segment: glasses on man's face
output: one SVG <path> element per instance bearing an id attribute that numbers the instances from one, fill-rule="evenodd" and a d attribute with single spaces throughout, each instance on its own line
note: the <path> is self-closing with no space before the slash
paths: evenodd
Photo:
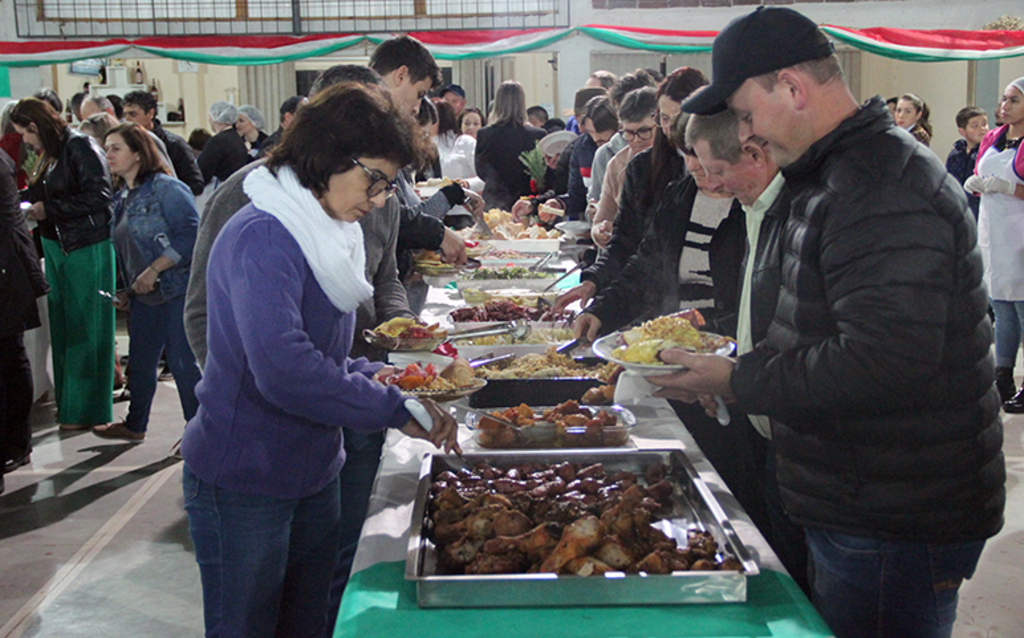
<path id="1" fill-rule="evenodd" d="M 366 191 L 367 197 L 372 200 L 382 194 L 388 199 L 394 195 L 397 190 L 398 186 L 395 180 L 391 180 L 381 171 L 368 167 L 353 157 L 352 162 L 362 169 L 370 181 L 370 183 Z"/>
<path id="2" fill-rule="evenodd" d="M 655 126 L 649 126 L 647 127 L 642 127 L 634 130 L 623 128 L 621 132 L 626 143 L 631 142 L 635 139 L 639 139 L 641 141 L 647 141 L 654 135 Z"/>

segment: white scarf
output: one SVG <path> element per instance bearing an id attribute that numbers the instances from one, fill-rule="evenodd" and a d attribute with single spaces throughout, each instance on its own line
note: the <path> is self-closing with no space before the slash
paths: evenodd
<path id="1" fill-rule="evenodd" d="M 365 277 L 365 254 L 362 230 L 358 223 L 340 221 L 330 217 L 312 193 L 301 185 L 290 167 L 279 167 L 276 178 L 266 167 L 260 167 L 249 174 L 244 181 L 243 188 L 255 207 L 270 214 L 280 221 L 298 244 L 318 283 L 334 306 L 344 313 L 354 312 L 361 302 L 372 297 L 373 289 Z"/>

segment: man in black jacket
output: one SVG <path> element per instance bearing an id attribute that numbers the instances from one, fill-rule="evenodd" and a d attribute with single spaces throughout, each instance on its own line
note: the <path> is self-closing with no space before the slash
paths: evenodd
<path id="1" fill-rule="evenodd" d="M 157 103 L 150 92 L 140 90 L 130 92 L 123 97 L 124 115 L 126 121 L 133 122 L 151 132 L 164 143 L 177 178 L 188 186 L 195 196 L 203 192 L 205 183 L 202 173 L 197 163 L 191 148 L 183 138 L 164 129 L 156 115 Z"/>
<path id="2" fill-rule="evenodd" d="M 955 617 L 959 585 L 973 574 L 986 539 L 1000 531 L 1005 500 L 1005 476 L 998 394 L 993 384 L 992 333 L 974 222 L 961 188 L 933 155 L 894 125 L 880 97 L 859 107 L 846 85 L 829 41 L 813 22 L 789 9 L 762 8 L 729 24 L 716 38 L 713 54 L 714 84 L 682 105 L 687 112 L 710 113 L 730 107 L 741 120 L 740 138 L 760 137 L 783 169 L 793 200 L 782 243 L 782 281 L 776 313 L 763 342 L 736 360 L 666 350 L 662 358 L 688 366 L 688 372 L 651 379 L 673 396 L 715 394 L 736 402 L 744 412 L 771 416 L 781 497 L 790 516 L 805 528 L 812 565 L 810 579 L 815 605 L 837 636 L 948 636 Z"/>
<path id="3" fill-rule="evenodd" d="M 19 207 L 19 200 L 15 177 L 16 165 L 6 153 L 0 150 L 0 308 L 4 308 L 0 315 L 0 462 L 4 463 L 0 477 L 0 494 L 4 491 L 3 475 L 30 462 L 31 442 L 30 412 L 33 400 L 33 388 L 31 367 L 24 345 L 24 331 L 40 326 L 36 299 L 49 291 L 34 244 L 25 224 L 25 217 Z"/>

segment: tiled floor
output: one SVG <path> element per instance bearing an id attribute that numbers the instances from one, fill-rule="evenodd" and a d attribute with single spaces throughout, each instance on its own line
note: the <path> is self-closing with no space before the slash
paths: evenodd
<path id="1" fill-rule="evenodd" d="M 168 450 L 181 433 L 182 419 L 173 383 L 160 383 L 147 441 L 140 445 L 121 444 L 97 438 L 89 432 L 69 433 L 57 431 L 52 404 L 36 405 L 33 464 L 6 476 L 7 491 L 0 499 L 0 638 L 102 636 L 106 638 L 176 638 L 202 635 L 201 588 L 189 541 L 180 488 L 181 465 L 167 458 Z M 1019 638 L 1024 636 L 1024 608 L 1021 604 L 1024 576 L 1024 415 L 1005 419 L 1008 503 L 1005 529 L 988 543 L 976 576 L 962 590 L 959 619 L 953 635 L 958 638 Z M 127 403 L 115 404 L 116 416 L 125 414 Z"/>

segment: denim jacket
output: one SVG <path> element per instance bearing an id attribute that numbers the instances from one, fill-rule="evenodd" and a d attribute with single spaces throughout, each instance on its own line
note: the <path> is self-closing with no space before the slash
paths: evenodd
<path id="1" fill-rule="evenodd" d="M 154 173 L 147 176 L 132 191 L 124 188 L 115 196 L 115 212 L 112 224 L 115 228 L 124 215 L 128 215 L 127 222 L 134 245 L 149 263 L 161 256 L 169 258 L 176 265 L 160 274 L 160 289 L 164 298 L 169 299 L 182 295 L 186 292 L 189 278 L 191 261 L 198 228 L 199 218 L 192 193 L 182 182 L 164 174 Z M 125 272 L 126 279 L 130 282 L 139 274 Z M 114 245 L 119 253 L 126 253 L 126 247 Z M 120 259 L 122 267 L 126 260 Z"/>

